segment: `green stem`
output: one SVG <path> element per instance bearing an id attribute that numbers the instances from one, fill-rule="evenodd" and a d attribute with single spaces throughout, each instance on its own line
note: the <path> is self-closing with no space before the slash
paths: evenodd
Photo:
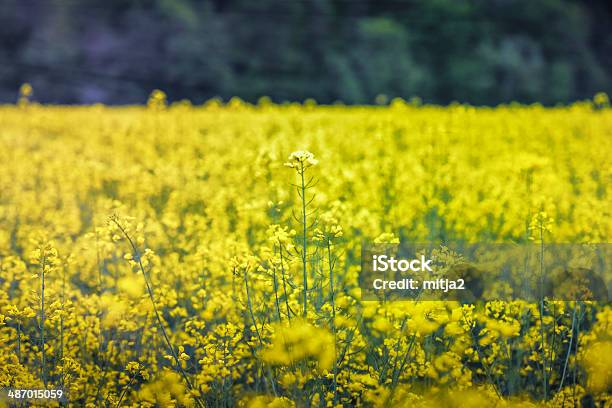
<path id="1" fill-rule="evenodd" d="M 305 193 L 306 189 L 304 175 L 305 170 L 302 162 L 300 170 L 301 182 L 302 219 L 303 228 L 302 245 L 302 253 L 303 275 L 303 316 L 306 317 L 307 315 L 307 296 L 308 288 L 307 265 L 307 244 L 306 203 Z"/>
<path id="2" fill-rule="evenodd" d="M 62 312 L 60 316 L 60 361 L 63 366 L 64 346 L 64 322 L 65 300 L 65 294 L 66 276 L 65 265 L 63 269 L 62 280 L 62 303 L 61 308 Z M 62 370 L 61 383 L 62 387 L 64 384 L 64 370 Z"/>
<path id="3" fill-rule="evenodd" d="M 280 257 L 281 269 L 283 284 L 283 288 L 285 299 L 285 303 L 287 311 L 287 317 L 290 323 L 291 321 L 291 312 L 288 301 L 288 296 L 286 278 L 283 260 L 282 247 L 282 246 L 279 239 L 279 249 Z"/>
<path id="4" fill-rule="evenodd" d="M 263 342 L 257 326 L 257 323 L 253 311 L 251 299 L 249 285 L 248 286 L 247 268 L 245 268 L 243 276 L 244 276 L 245 287 L 247 296 L 247 303 L 249 310 L 250 316 L 258 338 L 260 345 L 263 346 Z"/>
<path id="5" fill-rule="evenodd" d="M 244 279 L 247 297 L 247 302 L 251 319 L 255 329 L 258 339 L 260 346 L 263 347 L 263 341 L 259 331 L 253 310 L 252 305 L 249 286 L 248 284 L 247 269 L 249 268 L 245 268 L 244 273 Z M 277 395 L 276 387 L 275 386 L 274 381 L 270 367 L 268 365 L 268 371 L 269 381 L 274 395 Z"/>
<path id="6" fill-rule="evenodd" d="M 132 377 L 129 382 L 123 390 L 117 403 L 116 406 L 117 407 L 121 406 L 121 403 L 126 395 L 128 390 L 131 386 L 134 380 L 134 377 Z"/>
<path id="7" fill-rule="evenodd" d="M 559 387 L 558 392 L 561 392 L 564 382 L 567 370 L 568 363 L 570 355 L 573 342 L 574 335 L 574 331 L 576 316 L 576 302 L 574 305 L 572 316 L 572 320 L 570 338 L 569 342 L 568 349 L 565 360 Z"/>
<path id="8" fill-rule="evenodd" d="M 333 267 L 333 263 L 331 251 L 331 244 L 329 238 L 327 241 L 328 259 L 329 269 L 330 291 L 330 300 L 332 311 L 331 325 L 334 338 L 334 359 L 333 378 L 334 406 L 337 401 L 337 375 L 338 371 L 336 346 L 337 340 L 336 341 L 337 336 L 335 322 L 336 313 L 335 312 L 335 299 L 334 284 Z"/>
<path id="9" fill-rule="evenodd" d="M 149 297 L 151 301 L 158 325 L 162 333 L 164 339 L 171 354 L 180 373 L 184 379 L 190 390 L 195 390 L 195 389 L 181 365 L 179 358 L 170 341 L 163 324 L 155 302 L 154 295 L 143 265 L 139 251 L 135 244 L 122 226 L 115 220 L 113 221 L 122 232 L 128 241 L 138 261 L 139 267 L 143 275 Z M 205 406 L 199 398 L 195 398 L 197 405 L 201 408 L 205 408 Z"/>
<path id="10" fill-rule="evenodd" d="M 544 268 L 544 257 L 543 252 L 544 252 L 543 229 L 542 221 L 540 221 L 540 250 L 541 248 L 540 257 L 540 324 L 541 346 L 542 365 L 543 383 L 543 390 L 544 400 L 547 400 L 548 393 L 547 389 L 548 387 L 548 383 L 546 369 L 546 360 L 545 339 L 543 318 L 544 312 L 544 278 L 543 274 Z"/>
<path id="11" fill-rule="evenodd" d="M 40 326 L 41 348 L 42 352 L 41 359 L 41 366 L 43 382 L 46 388 L 47 383 L 46 372 L 45 337 L 45 331 L 44 327 L 45 323 L 45 267 L 46 259 L 43 254 L 41 265 L 41 322 Z M 44 251 L 44 247 L 42 250 Z"/>
<path id="12" fill-rule="evenodd" d="M 20 365 L 21 363 L 21 321 L 19 320 L 17 324 L 17 351 L 18 361 Z"/>
<path id="13" fill-rule="evenodd" d="M 272 267 L 273 271 L 273 285 L 275 297 L 275 303 L 277 314 L 279 321 L 281 321 L 280 303 L 278 293 L 278 287 L 277 274 L 276 267 L 274 266 Z"/>

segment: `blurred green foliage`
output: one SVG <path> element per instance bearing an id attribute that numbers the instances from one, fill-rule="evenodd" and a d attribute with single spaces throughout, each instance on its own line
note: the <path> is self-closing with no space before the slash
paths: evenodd
<path id="1" fill-rule="evenodd" d="M 546 0 L 226 0 L 205 1 L 189 0 L 3 0 L 0 4 L 0 100 L 14 102 L 20 83 L 32 82 L 36 99 L 45 102 L 80 103 L 142 103 L 153 88 L 164 89 L 172 100 L 187 98 L 197 103 L 216 96 L 226 100 L 234 95 L 253 102 L 266 94 L 276 102 L 315 99 L 321 103 L 372 103 L 398 97 L 420 96 L 425 102 L 446 103 L 457 101 L 478 104 L 494 104 L 511 101 L 551 104 L 592 97 L 597 91 L 612 91 L 612 8 L 606 1 Z"/>

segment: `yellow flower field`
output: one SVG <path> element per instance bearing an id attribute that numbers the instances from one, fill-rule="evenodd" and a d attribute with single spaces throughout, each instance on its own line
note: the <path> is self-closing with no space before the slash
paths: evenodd
<path id="1" fill-rule="evenodd" d="M 612 111 L 604 94 L 595 101 L 554 108 L 514 105 L 491 108 L 423 106 L 398 100 L 380 107 L 318 106 L 314 103 L 277 105 L 264 100 L 253 106 L 235 99 L 224 105 L 214 100 L 200 107 L 182 103 L 166 106 L 164 93 L 155 92 L 146 107 L 42 106 L 28 102 L 27 88 L 19 104 L 0 108 L 0 388 L 64 388 L 71 406 L 195 407 L 414 406 L 418 407 L 551 406 L 610 406 L 612 386 L 612 310 L 609 304 L 582 302 L 489 302 L 472 305 L 453 302 L 362 302 L 357 282 L 361 242 L 464 240 L 470 242 L 527 242 L 533 235 L 532 223 L 545 221 L 547 242 L 604 243 L 611 238 Z"/>

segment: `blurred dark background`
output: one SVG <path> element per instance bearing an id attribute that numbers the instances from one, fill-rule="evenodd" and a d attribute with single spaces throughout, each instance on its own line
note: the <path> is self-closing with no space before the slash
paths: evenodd
<path id="1" fill-rule="evenodd" d="M 196 104 L 216 96 L 226 99 L 235 95 L 252 102 L 265 95 L 277 102 L 315 99 L 319 102 L 374 103 L 377 94 L 408 99 L 415 96 L 432 103 L 467 102 L 475 104 L 495 104 L 512 100 L 550 104 L 588 98 L 598 91 L 612 91 L 612 2 L 564 0 L 230 0 L 0 0 L 0 102 L 15 102 L 20 83 L 31 82 L 36 101 L 59 103 L 144 103 L 153 88 L 165 90 L 170 100 L 189 99 Z"/>

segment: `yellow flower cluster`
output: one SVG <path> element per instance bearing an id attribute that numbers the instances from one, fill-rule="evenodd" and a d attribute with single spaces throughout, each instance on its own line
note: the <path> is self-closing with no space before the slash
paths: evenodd
<path id="1" fill-rule="evenodd" d="M 313 359 L 318 363 L 318 367 L 322 370 L 328 370 L 332 367 L 335 356 L 335 346 L 333 337 L 327 330 L 315 327 L 306 322 L 295 320 L 290 325 L 286 326 L 279 324 L 272 328 L 273 334 L 271 340 L 271 345 L 262 352 L 263 361 L 274 365 L 285 366 L 292 366 L 302 361 Z"/>
<path id="2" fill-rule="evenodd" d="M 64 388 L 72 406 L 128 406 L 132 407 L 207 406 L 283 407 L 306 406 L 604 406 L 611 404 L 612 311 L 609 305 L 585 302 L 516 301 L 463 304 L 452 302 L 363 302 L 358 283 L 361 244 L 458 240 L 466 242 L 608 242 L 612 234 L 610 211 L 612 113 L 606 96 L 564 107 L 507 105 L 494 108 L 418 106 L 397 99 L 385 107 L 305 106 L 212 101 L 202 106 L 169 105 L 162 91 L 153 92 L 147 107 L 65 107 L 30 104 L 31 87 L 23 86 L 19 106 L 0 106 L 0 317 L 0 388 Z"/>

